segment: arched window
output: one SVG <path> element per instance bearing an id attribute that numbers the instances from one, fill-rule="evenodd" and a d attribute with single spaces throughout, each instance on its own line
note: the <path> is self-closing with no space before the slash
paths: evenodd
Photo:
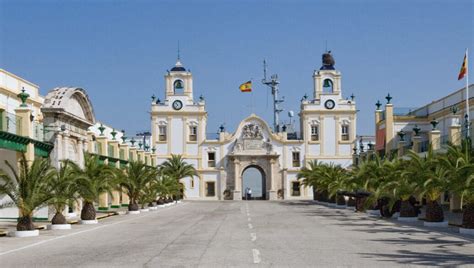
<path id="1" fill-rule="evenodd" d="M 178 79 L 179 80 L 175 80 L 173 84 L 174 89 L 174 93 L 177 94 L 183 94 L 184 92 L 184 82 L 182 80 Z"/>
<path id="2" fill-rule="evenodd" d="M 331 93 L 334 92 L 333 85 L 333 81 L 330 79 L 328 78 L 323 80 L 323 92 Z"/>

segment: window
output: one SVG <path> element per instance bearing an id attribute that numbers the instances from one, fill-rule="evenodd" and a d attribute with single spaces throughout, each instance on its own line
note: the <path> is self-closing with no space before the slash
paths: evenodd
<path id="1" fill-rule="evenodd" d="M 318 141 L 319 139 L 319 126 L 317 125 L 312 125 L 311 128 L 311 141 Z"/>
<path id="2" fill-rule="evenodd" d="M 215 196 L 215 182 L 206 182 L 206 195 L 207 197 L 211 197 Z"/>
<path id="3" fill-rule="evenodd" d="M 300 167 L 300 153 L 298 152 L 292 152 L 292 159 L 293 167 Z"/>
<path id="4" fill-rule="evenodd" d="M 296 181 L 294 181 L 293 183 L 292 181 L 291 194 L 293 196 L 300 196 L 301 192 L 300 194 L 300 182 Z"/>
<path id="5" fill-rule="evenodd" d="M 174 87 L 174 93 L 176 94 L 180 94 L 184 93 L 184 88 L 183 81 L 181 80 L 175 80 L 173 85 Z"/>
<path id="6" fill-rule="evenodd" d="M 197 126 L 190 126 L 189 129 L 189 141 L 197 141 Z"/>
<path id="7" fill-rule="evenodd" d="M 166 141 L 167 139 L 167 130 L 166 126 L 159 126 L 159 141 Z"/>
<path id="8" fill-rule="evenodd" d="M 208 152 L 208 167 L 214 167 L 216 166 L 215 157 L 215 152 Z"/>
<path id="9" fill-rule="evenodd" d="M 350 140 L 349 139 L 349 125 L 342 125 L 341 128 L 341 140 L 346 141 Z"/>

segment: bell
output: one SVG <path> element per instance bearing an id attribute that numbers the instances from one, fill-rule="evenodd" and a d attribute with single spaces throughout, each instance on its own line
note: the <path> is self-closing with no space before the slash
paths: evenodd
<path id="1" fill-rule="evenodd" d="M 324 86 L 325 88 L 328 87 L 332 87 L 332 81 L 329 79 L 325 79 L 324 82 L 323 88 Z"/>
<path id="2" fill-rule="evenodd" d="M 182 89 L 183 88 L 182 81 L 178 80 L 175 82 L 175 88 L 178 89 Z"/>

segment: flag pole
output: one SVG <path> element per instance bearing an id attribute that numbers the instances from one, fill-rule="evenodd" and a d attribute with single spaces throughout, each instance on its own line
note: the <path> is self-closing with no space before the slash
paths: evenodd
<path id="1" fill-rule="evenodd" d="M 466 112 L 467 118 L 466 127 L 467 137 L 470 137 L 470 119 L 469 100 L 469 71 L 468 48 L 466 48 Z"/>

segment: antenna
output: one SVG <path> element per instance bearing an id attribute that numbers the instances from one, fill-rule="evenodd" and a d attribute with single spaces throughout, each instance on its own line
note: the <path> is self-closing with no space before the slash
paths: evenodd
<path id="1" fill-rule="evenodd" d="M 177 55 L 177 59 L 180 60 L 180 43 L 178 39 Z"/>
<path id="2" fill-rule="evenodd" d="M 278 91 L 279 93 L 278 86 L 279 82 L 278 79 L 278 75 L 276 74 L 271 75 L 271 79 L 267 81 L 266 74 L 266 61 L 265 59 L 263 63 L 264 71 L 264 77 L 261 82 L 271 88 L 271 93 L 273 96 L 273 106 L 274 120 L 273 124 L 274 130 L 275 132 L 279 132 L 279 114 L 284 110 L 280 108 L 279 104 L 284 102 L 284 98 L 280 99 L 278 97 Z"/>

